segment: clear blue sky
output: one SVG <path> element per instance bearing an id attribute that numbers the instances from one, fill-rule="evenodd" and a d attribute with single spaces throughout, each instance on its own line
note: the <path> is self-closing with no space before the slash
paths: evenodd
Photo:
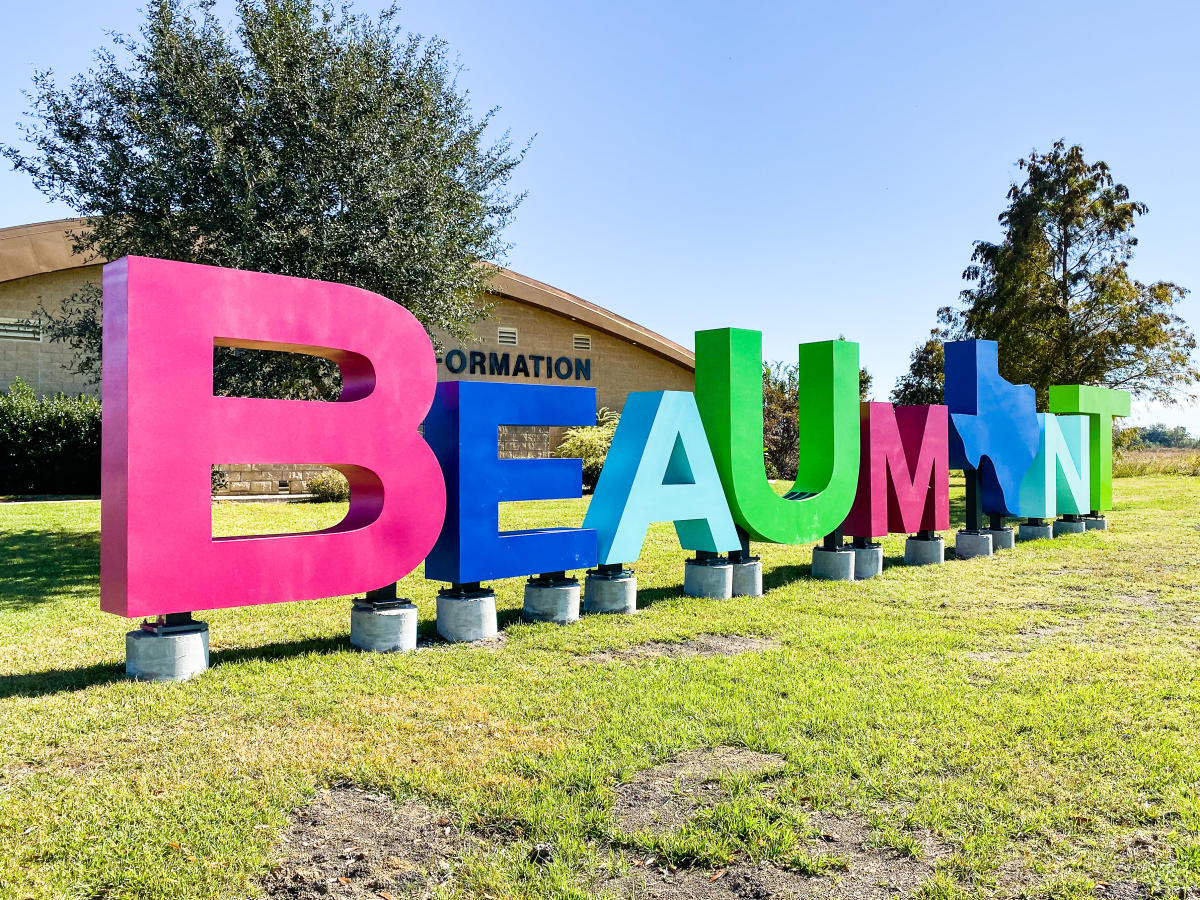
<path id="1" fill-rule="evenodd" d="M 1018 157 L 1063 137 L 1102 159 L 1150 210 L 1138 226 L 1137 278 L 1173 280 L 1200 292 L 1197 149 L 1200 144 L 1200 5 L 1185 2 L 809 3 L 486 2 L 415 0 L 403 8 L 406 28 L 445 38 L 466 68 L 461 78 L 478 110 L 500 105 L 496 122 L 520 140 L 537 133 L 515 183 L 530 194 L 511 230 L 510 267 L 615 310 L 691 347 L 694 330 L 729 325 L 762 329 L 768 359 L 793 358 L 795 343 L 843 335 L 860 342 L 863 361 L 876 377 L 875 398 L 885 398 L 915 343 L 929 331 L 938 307 L 955 301 L 973 240 L 999 237 L 997 221 Z M 0 141 L 12 141 L 33 68 L 47 66 L 63 77 L 85 68 L 107 29 L 132 32 L 141 18 L 135 3 L 61 1 L 8 6 L 0 39 Z M 46 202 L 20 174 L 0 171 L 0 226 L 70 215 Z M 1200 407 L 1139 410 L 1138 420 L 1164 419 L 1200 433 Z M 1200 293 L 1185 301 L 1183 315 L 1200 332 Z M 359 0 L 360 11 L 378 9 L 379 0 Z"/>

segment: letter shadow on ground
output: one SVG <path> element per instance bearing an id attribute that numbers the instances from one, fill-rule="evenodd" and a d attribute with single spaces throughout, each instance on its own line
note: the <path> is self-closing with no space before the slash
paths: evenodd
<path id="1" fill-rule="evenodd" d="M 125 681 L 125 665 L 120 663 L 102 663 L 71 669 L 54 669 L 4 676 L 0 681 L 0 699 L 11 697 L 42 697 L 64 692 L 81 690 L 94 686 Z M 305 639 L 297 641 L 280 641 L 253 647 L 240 647 L 215 650 L 210 653 L 210 667 L 233 663 L 281 659 L 308 654 L 327 654 L 351 650 L 347 636 Z M 137 624 L 131 622 L 131 630 Z"/>
<path id="2" fill-rule="evenodd" d="M 787 564 L 774 567 L 763 572 L 763 588 L 764 594 L 769 591 L 801 580 L 812 579 L 812 567 L 810 562 L 806 564 Z"/>

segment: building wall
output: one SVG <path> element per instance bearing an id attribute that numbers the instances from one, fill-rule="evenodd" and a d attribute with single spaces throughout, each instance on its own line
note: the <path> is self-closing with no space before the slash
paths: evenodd
<path id="1" fill-rule="evenodd" d="M 494 380 L 507 382 L 588 386 L 597 389 L 597 406 L 620 411 L 630 390 L 694 390 L 693 370 L 624 339 L 617 338 L 562 315 L 506 297 L 489 295 L 493 314 L 474 328 L 479 341 L 466 345 L 450 342 L 438 360 L 438 380 Z M 42 395 L 58 393 L 99 395 L 99 384 L 90 384 L 67 368 L 74 358 L 69 346 L 47 340 L 17 340 L 0 337 L 0 390 L 5 390 L 19 376 Z M 42 302 L 56 312 L 60 302 L 90 282 L 101 280 L 100 265 L 45 273 L 0 283 L 0 320 L 28 319 Z M 222 494 L 304 492 L 306 480 L 320 468 L 251 463 L 221 467 L 228 480 Z M 498 453 L 503 457 L 549 457 L 560 442 L 565 428 L 523 427 L 514 424 L 500 428 Z M 508 354 L 510 374 L 506 376 L 490 372 L 491 355 Z M 552 360 L 569 359 L 570 375 L 561 380 L 546 363 L 546 356 Z M 450 372 L 446 357 L 457 349 L 467 364 L 461 373 Z M 497 336 L 500 328 L 516 328 L 517 344 L 501 344 Z M 518 356 L 525 358 L 529 375 L 511 375 Z M 586 336 L 591 342 L 590 350 L 575 349 L 575 336 Z M 486 362 L 471 372 L 472 353 L 481 355 Z M 533 375 L 536 356 L 539 375 Z"/>
<path id="2" fill-rule="evenodd" d="M 503 297 L 488 296 L 494 305 L 492 316 L 475 327 L 478 343 L 467 345 L 448 343 L 446 350 L 439 358 L 438 380 L 487 380 L 596 387 L 598 406 L 620 411 L 629 391 L 673 390 L 690 391 L 694 390 L 694 371 L 635 345 L 591 328 L 583 323 Z M 526 357 L 530 376 L 503 376 L 490 373 L 492 353 L 508 353 L 510 372 L 518 355 Z M 571 360 L 571 376 L 565 380 L 545 374 L 547 355 L 555 360 L 565 357 Z M 499 328 L 517 328 L 516 346 L 499 344 Z M 456 349 L 468 357 L 467 369 L 453 374 L 446 362 L 456 363 L 460 358 L 449 356 Z M 483 372 L 471 372 L 470 354 L 473 350 L 487 357 Z M 590 361 L 590 380 L 576 376 L 575 359 Z M 574 350 L 574 335 L 590 336 L 591 351 Z M 533 356 L 541 357 L 539 377 L 533 376 Z"/>
<path id="3" fill-rule="evenodd" d="M 225 484 L 212 492 L 218 495 L 230 495 L 249 494 L 260 495 L 284 493 L 306 493 L 308 480 L 325 471 L 325 467 L 300 465 L 286 466 L 251 464 L 229 464 L 216 467 L 225 474 Z"/>
<path id="4" fill-rule="evenodd" d="M 99 396 L 99 384 L 89 385 L 82 376 L 74 374 L 67 368 L 73 360 L 73 352 L 67 344 L 53 343 L 43 336 L 40 340 L 16 340 L 0 336 L 0 391 L 6 391 L 16 378 L 20 377 L 40 395 L 62 392 L 71 395 L 82 393 Z M 32 316 L 42 299 L 49 310 L 58 312 L 60 301 L 70 296 L 90 281 L 100 281 L 101 266 L 83 268 L 47 273 L 0 283 L 0 320 L 26 319 Z"/>

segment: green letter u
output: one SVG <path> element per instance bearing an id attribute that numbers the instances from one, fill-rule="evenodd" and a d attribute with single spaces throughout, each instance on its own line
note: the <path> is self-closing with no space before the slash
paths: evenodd
<path id="1" fill-rule="evenodd" d="M 715 329 L 696 333 L 696 400 L 733 518 L 755 540 L 781 544 L 801 544 L 816 540 L 840 526 L 851 508 L 857 488 L 860 455 L 859 428 L 858 345 L 844 340 L 800 344 L 798 350 L 798 465 L 795 483 L 785 496 L 778 496 L 767 479 L 763 451 L 763 369 L 761 332 L 741 329 Z"/>

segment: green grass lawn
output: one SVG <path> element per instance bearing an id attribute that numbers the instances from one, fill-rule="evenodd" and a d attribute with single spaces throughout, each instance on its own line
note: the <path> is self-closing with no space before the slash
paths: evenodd
<path id="1" fill-rule="evenodd" d="M 130 623 L 98 611 L 99 504 L 95 502 L 0 504 L 0 898 L 242 898 L 255 895 L 293 813 L 322 786 L 348 781 L 449 809 L 464 828 L 505 838 L 493 852 L 462 858 L 451 892 L 498 898 L 587 896 L 613 848 L 637 849 L 678 864 L 721 866 L 738 856 L 809 871 L 823 867 L 805 833 L 805 808 L 865 818 L 882 843 L 919 853 L 913 834 L 932 833 L 946 849 L 920 896 L 1090 898 L 1099 883 L 1122 880 L 1166 890 L 1200 883 L 1200 479 L 1149 477 L 1119 480 L 1109 531 L 1023 545 L 993 558 L 922 568 L 901 566 L 902 536 L 885 543 L 889 567 L 881 578 L 858 584 L 819 583 L 808 578 L 811 548 L 755 545 L 764 562 L 766 597 L 706 602 L 681 595 L 683 555 L 669 526 L 654 527 L 637 567 L 641 612 L 633 617 L 590 617 L 568 627 L 520 625 L 521 580 L 495 583 L 506 641 L 493 647 L 440 646 L 405 655 L 371 655 L 350 650 L 347 598 L 210 612 L 213 669 L 189 684 L 152 685 L 123 682 L 123 635 Z M 622 833 L 611 814 L 614 785 L 684 750 L 722 744 L 783 755 L 787 766 L 768 792 L 734 785 L 728 802 L 670 834 Z M 338 520 L 338 506 L 221 504 L 214 508 L 214 530 L 222 534 L 309 529 Z M 619 661 L 593 654 L 654 640 L 680 640 L 700 635 L 758 635 L 778 642 L 769 649 L 735 655 Z M 580 523 L 587 500 L 513 505 L 504 512 L 508 528 Z M 420 607 L 422 633 L 432 637 L 436 588 L 417 572 L 400 586 Z M 530 864 L 527 851 L 537 841 L 555 846 L 549 865 Z"/>

